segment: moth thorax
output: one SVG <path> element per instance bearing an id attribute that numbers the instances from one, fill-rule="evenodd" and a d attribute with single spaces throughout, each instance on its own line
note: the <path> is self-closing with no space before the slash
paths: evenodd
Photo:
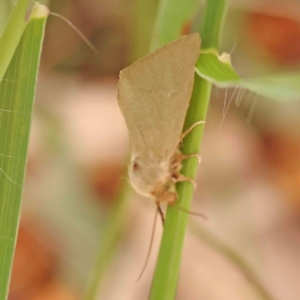
<path id="1" fill-rule="evenodd" d="M 146 157 L 133 156 L 131 162 L 129 169 L 129 176 L 130 182 L 132 186 L 139 194 L 150 197 L 154 198 L 154 191 L 158 188 L 156 187 L 166 182 L 170 176 L 169 165 L 170 167 L 170 160 L 166 160 L 164 161 L 156 157 Z"/>

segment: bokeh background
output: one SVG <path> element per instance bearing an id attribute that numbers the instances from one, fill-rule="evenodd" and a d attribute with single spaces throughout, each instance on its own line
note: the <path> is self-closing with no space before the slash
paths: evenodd
<path id="1" fill-rule="evenodd" d="M 117 105 L 117 84 L 119 71 L 148 52 L 158 0 L 52 0 L 49 4 L 50 10 L 67 18 L 98 48 L 99 54 L 94 54 L 70 27 L 54 16 L 48 19 L 40 69 L 20 227 L 13 269 L 10 300 L 81 300 L 96 270 L 101 272 L 98 299 L 115 300 L 134 300 L 147 299 L 162 230 L 159 223 L 149 264 L 140 282 L 136 283 L 136 279 L 143 265 L 149 243 L 155 208 L 152 202 L 127 189 L 126 168 L 130 152 L 126 126 Z M 202 158 L 197 177 L 198 187 L 194 196 L 193 210 L 206 213 L 207 221 L 192 216 L 185 242 L 177 299 L 202 300 L 257 299 L 300 300 L 300 102 L 278 102 L 244 91 L 213 89 L 201 154 Z M 221 50 L 231 53 L 233 65 L 241 76 L 246 77 L 285 71 L 297 71 L 300 67 L 300 2 L 291 0 L 237 0 L 230 1 Z M 195 14 L 194 30 L 200 24 L 203 2 L 199 1 L 199 6 Z M 265 289 L 271 296 L 263 295 Z"/>

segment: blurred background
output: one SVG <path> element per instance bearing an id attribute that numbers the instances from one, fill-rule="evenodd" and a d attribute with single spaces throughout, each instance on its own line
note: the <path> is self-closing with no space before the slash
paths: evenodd
<path id="1" fill-rule="evenodd" d="M 10 300 L 81 300 L 97 271 L 100 279 L 98 299 L 115 300 L 147 299 L 162 230 L 158 224 L 150 262 L 140 282 L 135 283 L 147 253 L 155 210 L 155 204 L 127 188 L 126 169 L 130 151 L 126 126 L 117 104 L 117 84 L 119 71 L 148 52 L 158 0 L 52 0 L 49 5 L 51 11 L 63 15 L 76 25 L 100 52 L 95 55 L 70 27 L 54 16 L 48 18 L 37 91 L 20 228 L 13 270 L 10 296 Z M 300 102 L 278 102 L 260 97 L 247 91 L 236 91 L 229 106 L 228 101 L 235 90 L 228 90 L 225 104 L 225 90 L 214 88 L 211 100 L 201 153 L 202 158 L 197 177 L 198 187 L 194 197 L 192 210 L 203 212 L 208 218 L 207 222 L 191 216 L 185 242 L 177 299 L 197 300 L 257 299 L 300 300 L 300 138 Z M 221 50 L 231 53 L 233 65 L 242 78 L 285 71 L 297 71 L 300 67 L 300 1 L 252 0 L 231 0 Z M 201 21 L 203 2 L 199 1 L 193 26 L 196 31 Z"/>

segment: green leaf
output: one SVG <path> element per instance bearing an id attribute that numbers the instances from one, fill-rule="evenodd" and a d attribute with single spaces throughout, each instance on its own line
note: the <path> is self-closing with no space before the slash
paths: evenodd
<path id="1" fill-rule="evenodd" d="M 12 264 L 20 214 L 20 208 L 25 172 L 31 120 L 37 75 L 40 58 L 41 47 L 44 34 L 44 28 L 48 10 L 43 6 L 36 4 L 30 21 L 8 67 L 3 80 L 0 84 L 0 191 L 0 299 L 5 300 L 7 296 Z"/>
<path id="2" fill-rule="evenodd" d="M 8 0 L 3 0 L 1 1 L 0 2 L 0 36 L 1 36 L 7 24 L 9 17 L 10 16 L 13 9 L 12 8 L 12 3 Z"/>
<path id="3" fill-rule="evenodd" d="M 233 86 L 238 84 L 242 80 L 239 76 L 235 71 L 231 65 L 229 56 L 225 54 L 218 56 L 216 50 L 211 49 L 207 50 L 201 51 L 200 55 L 196 64 L 196 73 L 201 77 L 209 81 L 218 86 L 223 87 L 227 87 L 231 85 Z"/>
<path id="4" fill-rule="evenodd" d="M 13 11 L 5 30 L 2 35 L 0 39 L 0 83 L 2 79 L 19 43 L 23 33 L 27 25 L 30 18 L 31 13 L 33 6 L 33 2 L 30 0 L 19 0 Z"/>
<path id="5" fill-rule="evenodd" d="M 258 94 L 271 99 L 281 101 L 287 101 L 300 100 L 300 73 L 285 73 L 281 74 L 276 74 L 268 76 L 254 78 L 244 79 L 241 86 Z"/>
<path id="6" fill-rule="evenodd" d="M 247 89 L 262 96 L 275 100 L 283 101 L 300 100 L 300 73 L 293 73 L 271 74 L 273 75 L 259 77 L 242 79 L 235 71 L 231 64 L 229 54 L 224 53 L 220 57 L 214 49 L 210 49 L 208 50 L 202 51 L 196 64 L 196 73 L 201 77 L 221 88 L 232 87 L 239 87 Z"/>

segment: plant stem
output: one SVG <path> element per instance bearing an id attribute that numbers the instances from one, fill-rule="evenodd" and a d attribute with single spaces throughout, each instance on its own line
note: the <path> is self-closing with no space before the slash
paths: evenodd
<path id="1" fill-rule="evenodd" d="M 178 201 L 175 206 L 169 205 L 167 211 L 164 230 L 155 272 L 150 293 L 150 299 L 155 300 L 166 300 L 175 299 L 180 269 L 181 257 L 188 218 L 188 215 L 177 208 L 176 205 L 190 210 L 193 193 L 193 185 L 189 182 L 179 183 L 177 189 L 179 197 Z M 203 22 L 201 29 L 202 48 L 210 48 L 218 46 L 223 23 L 226 13 L 227 4 L 225 0 L 207 0 L 205 7 Z M 184 129 L 185 130 L 197 121 L 206 119 L 211 89 L 211 83 L 195 75 L 194 88 L 188 112 L 187 113 Z M 204 126 L 199 125 L 186 137 L 182 151 L 185 154 L 190 154 L 199 153 L 203 134 Z M 182 174 L 190 178 L 195 178 L 198 162 L 197 158 L 190 158 L 183 163 Z"/>
<path id="2" fill-rule="evenodd" d="M 223 27 L 227 12 L 227 0 L 207 0 L 204 14 L 200 31 L 200 35 L 202 40 L 201 49 L 206 49 L 213 48 L 217 50 L 219 49 L 220 40 Z"/>

